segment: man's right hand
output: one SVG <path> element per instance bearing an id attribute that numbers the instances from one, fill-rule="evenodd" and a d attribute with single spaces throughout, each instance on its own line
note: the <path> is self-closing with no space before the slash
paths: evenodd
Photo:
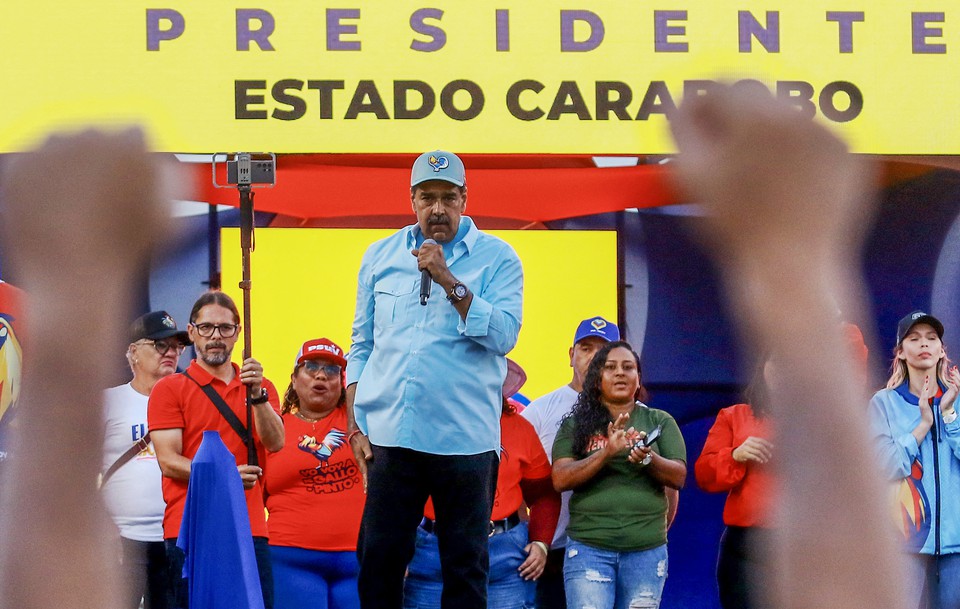
<path id="1" fill-rule="evenodd" d="M 364 493 L 367 491 L 367 461 L 372 460 L 373 456 L 370 442 L 366 435 L 356 429 L 356 433 L 350 432 L 350 445 L 362 476 Z"/>
<path id="2" fill-rule="evenodd" d="M 238 465 L 237 468 L 241 478 L 245 490 L 252 489 L 262 474 L 262 469 L 257 466 L 244 464 L 246 465 Z"/>
<path id="3" fill-rule="evenodd" d="M 351 383 L 346 388 L 345 402 L 347 417 L 347 437 L 362 477 L 364 494 L 366 493 L 368 484 L 367 471 L 367 462 L 373 459 L 373 455 L 371 445 L 367 436 L 360 431 L 354 414 L 354 405 L 357 383 Z"/>

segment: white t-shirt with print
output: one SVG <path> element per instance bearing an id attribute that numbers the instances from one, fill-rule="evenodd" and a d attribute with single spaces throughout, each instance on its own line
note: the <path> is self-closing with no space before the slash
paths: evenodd
<path id="1" fill-rule="evenodd" d="M 138 541 L 163 541 L 162 521 L 165 505 L 162 495 L 161 480 L 162 476 L 152 443 L 147 448 L 128 461 L 115 472 L 102 488 L 103 497 L 109 513 L 120 530 L 121 537 Z M 104 419 L 105 431 L 102 472 L 106 471 L 116 459 L 147 433 L 147 408 L 148 396 L 138 393 L 129 383 L 108 389 L 104 393 Z"/>

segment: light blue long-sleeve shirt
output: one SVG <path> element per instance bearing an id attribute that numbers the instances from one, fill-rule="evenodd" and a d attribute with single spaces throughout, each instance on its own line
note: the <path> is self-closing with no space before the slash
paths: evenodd
<path id="1" fill-rule="evenodd" d="M 471 290 L 474 296 L 465 321 L 437 286 L 426 306 L 419 305 L 420 273 L 411 252 L 423 238 L 416 223 L 368 247 L 359 270 L 356 309 L 347 369 L 347 384 L 357 383 L 354 408 L 358 426 L 374 445 L 405 448 L 434 454 L 467 455 L 499 449 L 500 435 L 501 390 L 506 371 L 505 355 L 515 346 L 521 325 L 523 277 L 520 261 L 510 245 L 477 229 L 470 217 L 461 216 L 461 232 L 451 247 L 445 247 L 447 265 L 454 276 Z"/>
<path id="2" fill-rule="evenodd" d="M 908 549 L 922 554 L 947 553 L 960 553 L 960 417 L 949 424 L 943 422 L 939 406 L 939 398 L 933 398 L 934 424 L 937 428 L 928 432 L 919 446 L 911 431 L 920 423 L 919 398 L 909 393 L 908 384 L 905 383 L 894 389 L 885 389 L 876 393 L 872 399 L 868 411 L 880 466 L 884 475 L 898 483 L 896 510 L 901 533 Z"/>

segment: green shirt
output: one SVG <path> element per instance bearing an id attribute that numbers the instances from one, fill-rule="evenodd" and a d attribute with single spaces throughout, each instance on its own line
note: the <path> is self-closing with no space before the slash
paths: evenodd
<path id="1" fill-rule="evenodd" d="M 666 543 L 667 500 L 663 486 L 645 471 L 645 467 L 627 461 L 629 451 L 625 450 L 606 463 L 595 476 L 574 490 L 570 502 L 570 521 L 566 531 L 570 537 L 585 544 L 614 551 L 637 551 L 657 547 Z M 640 404 L 634 410 L 626 427 L 650 433 L 659 423 L 663 425 L 662 435 L 653 445 L 653 450 L 663 457 L 686 462 L 685 444 L 676 421 L 666 412 Z M 553 462 L 561 458 L 579 458 L 572 452 L 574 425 L 573 417 L 563 420 L 552 449 Z M 606 439 L 599 431 L 588 444 L 588 455 L 605 447 Z"/>

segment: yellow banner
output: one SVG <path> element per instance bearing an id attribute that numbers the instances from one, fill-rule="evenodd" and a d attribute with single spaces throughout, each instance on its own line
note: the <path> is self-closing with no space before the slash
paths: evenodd
<path id="1" fill-rule="evenodd" d="M 890 154 L 954 154 L 960 152 L 958 56 L 960 52 L 960 0 L 931 0 L 921 4 L 890 0 L 656 0 L 652 2 L 527 0 L 432 3 L 391 0 L 358 2 L 313 0 L 203 1 L 92 0 L 88 2 L 34 1 L 6 5 L 0 25 L 0 77 L 6 85 L 1 101 L 0 152 L 22 150 L 52 128 L 72 128 L 92 122 L 102 124 L 145 123 L 157 149 L 179 152 L 251 151 L 294 152 L 417 152 L 438 147 L 469 153 L 571 153 L 657 154 L 673 152 L 667 126 L 671 114 L 684 97 L 708 91 L 712 80 L 758 80 L 803 112 L 837 128 L 858 152 Z"/>
<path id="2" fill-rule="evenodd" d="M 262 228 L 256 230 L 256 250 L 251 257 L 252 284 L 251 298 L 253 353 L 282 394 L 289 381 L 298 348 L 308 339 L 326 337 L 349 351 L 358 273 L 362 256 L 370 244 L 396 231 L 377 229 L 322 229 Z M 508 356 L 523 367 L 529 379 L 520 393 L 534 399 L 570 381 L 572 374 L 568 352 L 579 322 L 599 314 L 612 321 L 617 320 L 616 233 L 611 231 L 494 231 L 488 231 L 513 245 L 524 267 L 523 322 L 518 344 Z M 221 253 L 223 289 L 242 307 L 239 228 L 222 229 Z M 242 341 L 234 351 L 234 361 L 241 362 Z"/>

